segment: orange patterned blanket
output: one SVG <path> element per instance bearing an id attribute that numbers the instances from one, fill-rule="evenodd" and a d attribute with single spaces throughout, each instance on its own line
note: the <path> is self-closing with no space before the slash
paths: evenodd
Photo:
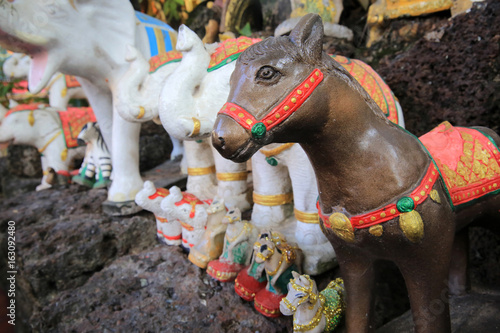
<path id="1" fill-rule="evenodd" d="M 221 43 L 216 50 L 212 55 L 208 70 L 209 72 L 217 69 L 237 59 L 242 52 L 250 46 L 256 43 L 261 41 L 261 39 L 256 39 L 242 36 L 235 39 L 229 39 Z"/>
<path id="2" fill-rule="evenodd" d="M 352 59 L 338 55 L 331 55 L 331 57 L 345 68 L 362 86 L 368 93 L 381 109 L 389 120 L 397 124 L 399 124 L 396 102 L 396 98 L 389 87 L 379 75 L 379 74 L 372 69 L 368 64 L 356 59 Z"/>
<path id="3" fill-rule="evenodd" d="M 91 122 L 96 122 L 96 118 L 91 107 L 70 107 L 65 111 L 60 111 L 58 112 L 60 119 L 63 132 L 67 147 L 72 148 L 78 146 L 77 138 L 82 128 L 86 123 Z"/>
<path id="4" fill-rule="evenodd" d="M 453 205 L 457 206 L 468 203 L 485 195 L 500 193 L 500 154 L 498 148 L 491 138 L 477 130 L 459 127 L 453 127 L 449 122 L 444 122 L 430 132 L 420 137 L 421 142 L 425 145 L 434 159 L 439 169 L 450 194 Z"/>
<path id="5" fill-rule="evenodd" d="M 160 53 L 157 55 L 150 58 L 149 61 L 150 66 L 149 73 L 151 74 L 155 72 L 160 68 L 167 64 L 174 62 L 180 62 L 182 59 L 182 53 L 177 51 L 169 51 L 165 53 Z"/>

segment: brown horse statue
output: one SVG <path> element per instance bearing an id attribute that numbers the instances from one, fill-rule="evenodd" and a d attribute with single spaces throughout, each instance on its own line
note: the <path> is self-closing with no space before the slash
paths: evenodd
<path id="1" fill-rule="evenodd" d="M 275 142 L 298 142 L 308 155 L 316 174 L 319 190 L 319 205 L 323 231 L 335 249 L 346 289 L 346 323 L 348 331 L 357 333 L 375 331 L 371 324 L 374 281 L 374 263 L 379 259 L 393 261 L 403 274 L 408 290 L 416 332 L 451 332 L 448 293 L 464 292 L 466 284 L 467 225 L 472 222 L 496 224 L 497 232 L 500 218 L 500 161 L 498 149 L 500 138 L 494 131 L 486 128 L 465 129 L 443 124 L 419 140 L 408 132 L 387 120 L 380 109 L 356 80 L 322 50 L 323 28 L 319 16 L 310 14 L 303 18 L 289 36 L 270 38 L 247 49 L 239 58 L 231 80 L 231 89 L 228 102 L 219 113 L 212 135 L 213 144 L 223 156 L 237 162 L 244 162 L 263 146 Z"/>

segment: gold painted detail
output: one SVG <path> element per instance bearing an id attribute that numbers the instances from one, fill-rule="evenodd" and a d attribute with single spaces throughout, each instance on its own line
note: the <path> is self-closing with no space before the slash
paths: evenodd
<path id="1" fill-rule="evenodd" d="M 198 135 L 200 132 L 201 125 L 200 120 L 195 117 L 192 117 L 193 123 L 193 129 L 192 133 L 188 136 L 192 137 Z"/>
<path id="2" fill-rule="evenodd" d="M 382 236 L 383 232 L 383 226 L 379 224 L 380 225 L 371 226 L 369 229 L 369 233 L 377 237 L 378 237 Z"/>
<path id="3" fill-rule="evenodd" d="M 315 315 L 314 316 L 309 323 L 305 324 L 294 324 L 293 327 L 293 331 L 296 332 L 307 332 L 312 330 L 318 326 L 324 314 L 323 312 L 325 300 L 325 298 L 323 295 L 319 295 L 319 297 L 321 304 L 318 308 Z"/>
<path id="4" fill-rule="evenodd" d="M 439 194 L 437 190 L 433 189 L 432 191 L 431 189 L 430 195 L 431 199 L 436 202 L 440 204 L 441 203 L 441 199 Z"/>
<path id="5" fill-rule="evenodd" d="M 264 206 L 277 206 L 287 204 L 292 202 L 293 198 L 293 193 L 280 194 L 272 195 L 262 195 L 255 192 L 253 192 L 253 200 L 255 204 L 263 205 Z"/>
<path id="6" fill-rule="evenodd" d="M 271 157 L 277 155 L 286 150 L 290 148 L 295 144 L 293 143 L 285 143 L 287 144 L 283 144 L 276 148 L 267 150 L 262 149 L 259 151 L 267 157 Z"/>
<path id="7" fill-rule="evenodd" d="M 354 242 L 354 233 L 352 225 L 349 219 L 346 215 L 337 212 L 332 214 L 329 218 L 330 226 L 333 232 L 340 238 L 347 242 Z"/>
<path id="8" fill-rule="evenodd" d="M 68 150 L 69 149 L 65 148 L 61 151 L 61 159 L 62 161 L 66 161 L 66 160 L 68 156 Z"/>
<path id="9" fill-rule="evenodd" d="M 208 167 L 192 168 L 188 168 L 188 175 L 191 176 L 198 176 L 211 174 L 215 173 L 215 166 L 210 166 Z"/>
<path id="10" fill-rule="evenodd" d="M 417 211 L 414 210 L 409 212 L 401 214 L 399 218 L 399 224 L 401 229 L 406 237 L 413 243 L 417 243 L 423 238 L 424 234 L 424 226 L 423 221 L 420 215 Z"/>
<path id="11" fill-rule="evenodd" d="M 314 224 L 319 224 L 319 214 L 317 213 L 309 213 L 301 211 L 296 208 L 294 208 L 294 212 L 295 218 L 299 221 L 303 223 Z"/>
<path id="12" fill-rule="evenodd" d="M 42 154 L 53 141 L 63 132 L 59 131 L 54 135 L 54 136 L 50 138 L 47 142 L 42 148 L 38 149 L 39 153 Z"/>
<path id="13" fill-rule="evenodd" d="M 145 108 L 142 106 L 140 106 L 140 110 L 139 113 L 136 118 L 139 119 L 143 118 L 143 117 L 145 114 Z"/>
<path id="14" fill-rule="evenodd" d="M 241 172 L 231 173 L 217 173 L 216 175 L 218 180 L 221 181 L 239 181 L 246 180 L 248 175 L 249 174 L 245 171 Z"/>
<path id="15" fill-rule="evenodd" d="M 30 126 L 34 126 L 35 121 L 34 114 L 34 110 L 31 110 L 29 113 L 28 117 L 28 121 L 30 125 Z"/>

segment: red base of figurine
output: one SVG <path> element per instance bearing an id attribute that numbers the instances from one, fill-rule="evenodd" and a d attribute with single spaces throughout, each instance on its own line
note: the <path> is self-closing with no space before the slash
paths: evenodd
<path id="1" fill-rule="evenodd" d="M 251 276 L 248 275 L 247 268 L 241 270 L 236 279 L 235 284 L 235 290 L 238 295 L 242 298 L 247 301 L 252 301 L 254 298 L 257 292 L 265 288 L 267 281 L 260 282 Z"/>
<path id="2" fill-rule="evenodd" d="M 207 269 L 207 273 L 213 278 L 222 282 L 229 282 L 234 281 L 238 274 L 244 267 L 244 265 L 225 262 L 221 262 L 220 260 L 214 260 L 209 263 Z"/>
<path id="3" fill-rule="evenodd" d="M 280 307 L 280 302 L 286 295 L 279 295 L 269 291 L 266 289 L 262 289 L 255 295 L 254 304 L 255 309 L 262 314 L 267 317 L 277 317 L 281 316 Z"/>

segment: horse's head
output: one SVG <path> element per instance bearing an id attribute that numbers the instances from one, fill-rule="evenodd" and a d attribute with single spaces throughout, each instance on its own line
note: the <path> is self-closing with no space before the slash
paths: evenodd
<path id="1" fill-rule="evenodd" d="M 300 275 L 294 271 L 292 273 L 293 277 L 288 285 L 288 293 L 285 298 L 282 299 L 280 303 L 280 310 L 283 315 L 289 316 L 294 314 L 298 309 L 298 308 L 304 304 L 306 304 L 310 306 L 316 304 L 318 297 L 318 292 L 316 284 L 308 275 Z"/>
<path id="2" fill-rule="evenodd" d="M 235 222 L 237 221 L 241 221 L 241 212 L 239 208 L 232 208 L 234 209 L 230 209 L 224 217 L 221 222 L 226 224 L 230 224 Z"/>
<path id="3" fill-rule="evenodd" d="M 210 215 L 226 210 L 224 199 L 219 197 L 215 197 L 210 205 L 207 209 L 207 213 Z"/>
<path id="4" fill-rule="evenodd" d="M 309 14 L 302 18 L 290 35 L 267 39 L 250 47 L 244 51 L 238 60 L 231 78 L 231 88 L 228 100 L 219 113 L 212 134 L 213 144 L 224 157 L 239 162 L 247 161 L 261 146 L 274 142 L 300 142 L 304 140 L 312 140 L 326 120 L 328 108 L 322 107 L 332 103 L 324 81 L 324 75 L 336 69 L 345 74 L 345 71 L 322 50 L 323 26 L 319 15 Z"/>
<path id="5" fill-rule="evenodd" d="M 254 244 L 254 250 L 255 262 L 262 263 L 268 260 L 273 256 L 276 251 L 281 255 L 281 251 L 278 246 L 282 244 L 287 242 L 284 237 L 281 233 L 273 231 L 264 231 L 259 235 L 257 240 Z"/>

